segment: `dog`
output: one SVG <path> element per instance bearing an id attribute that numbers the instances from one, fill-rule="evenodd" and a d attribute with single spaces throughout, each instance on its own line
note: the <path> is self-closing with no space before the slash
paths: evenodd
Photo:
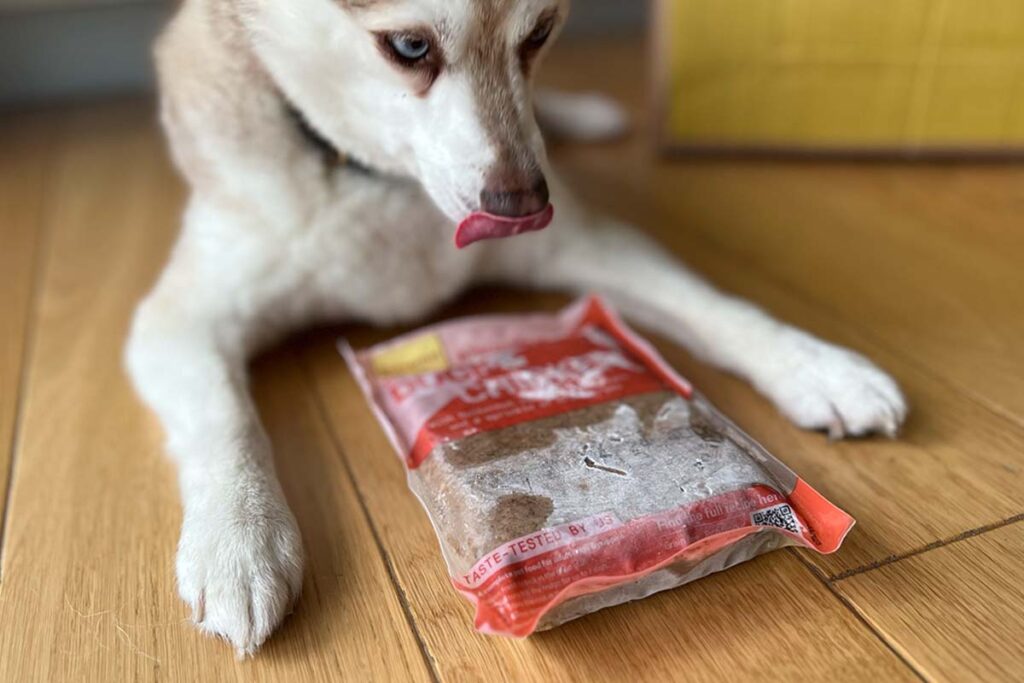
<path id="1" fill-rule="evenodd" d="M 896 383 L 866 359 L 773 319 L 751 304 L 717 291 L 640 233 L 578 204 L 550 169 L 536 113 L 569 127 L 567 115 L 580 114 L 582 127 L 598 132 L 615 118 L 594 102 L 534 97 L 533 76 L 567 18 L 569 0 L 185 0 L 156 45 L 162 119 L 174 162 L 191 188 L 179 239 L 158 282 L 136 311 L 126 349 L 126 365 L 140 396 L 161 419 L 179 476 L 184 517 L 176 561 L 178 588 L 200 629 L 227 639 L 242 657 L 255 652 L 290 611 L 301 590 L 303 555 L 300 534 L 275 473 L 269 444 L 247 389 L 246 362 L 253 352 L 293 328 L 326 319 L 388 325 L 419 320 L 469 286 L 482 282 L 561 290 L 602 292 L 634 320 L 675 340 L 709 363 L 748 380 L 798 426 L 828 431 L 832 437 L 897 433 L 908 409 Z"/>

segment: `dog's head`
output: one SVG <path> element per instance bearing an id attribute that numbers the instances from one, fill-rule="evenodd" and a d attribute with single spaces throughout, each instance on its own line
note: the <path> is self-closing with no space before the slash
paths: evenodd
<path id="1" fill-rule="evenodd" d="M 343 151 L 379 170 L 415 177 L 445 214 L 457 222 L 476 212 L 513 219 L 541 216 L 548 207 L 548 192 L 544 175 L 545 151 L 532 106 L 532 76 L 545 51 L 567 16 L 569 0 L 255 0 L 242 0 L 242 18 L 260 58 L 286 95 L 323 137 Z"/>

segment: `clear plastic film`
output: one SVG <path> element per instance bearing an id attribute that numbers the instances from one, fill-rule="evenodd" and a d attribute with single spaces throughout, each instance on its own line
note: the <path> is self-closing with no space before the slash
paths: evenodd
<path id="1" fill-rule="evenodd" d="M 445 322 L 356 353 L 346 346 L 341 349 L 407 468 L 410 488 L 417 494 L 435 527 L 453 585 L 476 606 L 476 628 L 485 633 L 521 637 L 597 610 L 669 589 L 786 545 L 799 545 L 825 553 L 835 551 L 854 523 L 696 394 L 647 344 L 626 327 L 602 300 L 591 296 L 556 314 L 493 316 Z"/>

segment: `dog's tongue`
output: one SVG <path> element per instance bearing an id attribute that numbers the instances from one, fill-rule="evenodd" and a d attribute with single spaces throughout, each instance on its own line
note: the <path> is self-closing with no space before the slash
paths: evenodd
<path id="1" fill-rule="evenodd" d="M 551 223 L 554 213 L 553 206 L 549 204 L 543 211 L 531 215 L 513 218 L 494 215 L 484 212 L 475 212 L 465 219 L 458 227 L 455 234 L 455 242 L 457 247 L 461 249 L 475 242 L 490 239 L 503 238 L 544 229 Z"/>

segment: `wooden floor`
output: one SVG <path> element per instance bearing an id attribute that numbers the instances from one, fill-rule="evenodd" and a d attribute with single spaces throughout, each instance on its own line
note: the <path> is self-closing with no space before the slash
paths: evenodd
<path id="1" fill-rule="evenodd" d="M 160 428 L 136 400 L 121 370 L 120 353 L 132 306 L 153 281 L 173 241 L 184 194 L 167 161 L 149 101 L 121 101 L 0 117 L 0 496 L 5 494 L 0 595 L 0 681 L 440 680 L 449 681 L 891 680 L 1012 681 L 1024 676 L 1024 167 L 655 161 L 644 136 L 641 57 L 635 45 L 563 49 L 550 70 L 551 82 L 601 87 L 628 101 L 641 122 L 639 134 L 617 145 L 557 148 L 552 154 L 582 195 L 655 234 L 716 283 L 763 305 L 785 319 L 871 355 L 902 382 L 914 409 L 902 439 L 837 443 L 794 429 L 748 387 L 659 342 L 670 361 L 745 428 L 860 522 L 834 557 L 783 550 L 674 591 L 600 613 L 518 643 L 473 634 L 469 605 L 449 587 L 430 525 L 405 486 L 403 471 L 332 345 L 339 333 L 363 344 L 395 333 L 355 328 L 323 330 L 294 339 L 256 362 L 254 384 L 309 556 L 300 608 L 254 660 L 237 663 L 228 647 L 193 632 L 174 590 L 172 563 L 180 515 L 172 469 L 162 456 Z M 555 308 L 559 297 L 486 290 L 470 294 L 443 315 L 499 309 Z"/>

